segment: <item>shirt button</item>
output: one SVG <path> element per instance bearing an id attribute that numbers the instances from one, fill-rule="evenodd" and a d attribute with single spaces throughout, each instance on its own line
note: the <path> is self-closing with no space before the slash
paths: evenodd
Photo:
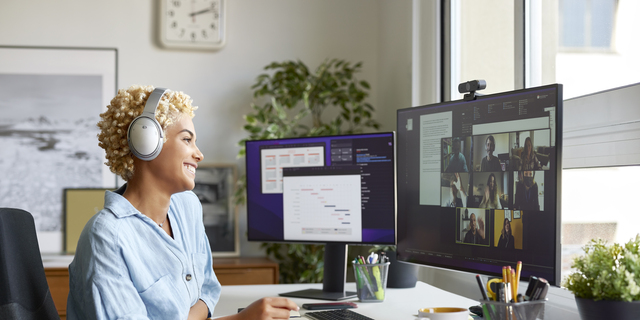
<path id="1" fill-rule="evenodd" d="M 192 275 L 191 274 L 187 274 L 185 278 L 186 278 L 186 281 L 190 281 L 192 279 Z"/>

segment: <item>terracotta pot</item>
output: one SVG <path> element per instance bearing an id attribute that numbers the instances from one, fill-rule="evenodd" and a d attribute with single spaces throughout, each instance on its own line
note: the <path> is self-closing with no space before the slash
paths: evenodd
<path id="1" fill-rule="evenodd" d="M 590 299 L 577 298 L 575 298 L 580 316 L 582 320 L 610 320 L 608 319 L 623 320 L 640 319 L 640 301 L 627 302 L 623 301 L 619 301 L 601 300 L 597 301 Z"/>

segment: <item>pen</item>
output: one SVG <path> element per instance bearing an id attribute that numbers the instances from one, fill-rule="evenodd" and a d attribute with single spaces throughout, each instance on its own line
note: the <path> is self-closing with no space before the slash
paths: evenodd
<path id="1" fill-rule="evenodd" d="M 534 289 L 537 285 L 538 281 L 538 278 L 534 276 L 531 276 L 530 279 L 524 298 L 526 302 L 532 300 L 532 296 Z"/>
<path id="2" fill-rule="evenodd" d="M 505 283 L 498 282 L 497 284 L 496 282 L 496 296 L 497 296 L 496 300 L 500 302 L 506 302 L 505 299 L 505 295 L 504 290 L 505 292 Z"/>
<path id="3" fill-rule="evenodd" d="M 360 280 L 359 272 L 356 272 L 355 273 L 356 281 L 359 283 L 361 283 L 361 278 Z M 354 259 L 353 264 L 359 264 L 357 263 L 357 259 L 358 258 Z M 358 270 L 358 269 L 357 265 L 355 268 L 356 271 Z"/>
<path id="4" fill-rule="evenodd" d="M 476 279 L 478 284 L 480 288 L 480 289 L 483 299 L 488 301 L 489 299 L 480 275 L 476 275 Z"/>
<path id="5" fill-rule="evenodd" d="M 376 290 L 375 290 L 374 294 L 378 300 L 384 300 L 384 292 L 383 285 L 381 279 L 381 274 L 378 266 L 374 266 L 372 271 L 375 279 L 377 282 Z"/>

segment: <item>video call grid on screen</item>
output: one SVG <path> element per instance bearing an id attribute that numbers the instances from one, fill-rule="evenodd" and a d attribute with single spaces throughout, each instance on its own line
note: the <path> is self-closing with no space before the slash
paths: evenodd
<path id="1" fill-rule="evenodd" d="M 247 158 L 247 195 L 249 240 L 256 241 L 319 242 L 395 244 L 395 142 L 393 133 L 367 134 L 252 141 L 246 142 Z M 324 218 L 310 226 L 311 218 L 299 216 L 322 212 Z M 354 202 L 355 197 L 339 198 L 338 188 L 345 194 L 357 195 L 357 209 Z M 339 177 L 353 168 L 358 172 Z M 339 203 L 344 207 L 332 209 L 335 203 Z M 294 202 L 305 200 L 304 205 Z"/>
<path id="2" fill-rule="evenodd" d="M 481 97 L 477 101 L 444 103 L 432 106 L 403 109 L 398 112 L 398 247 L 407 250 L 405 260 L 470 271 L 500 272 L 495 267 L 522 261 L 530 264 L 529 272 L 545 275 L 552 280 L 555 276 L 556 225 L 557 221 L 556 205 L 557 147 L 558 131 L 557 114 L 561 104 L 555 86 L 518 93 Z M 484 233 L 484 238 L 468 235 L 472 221 L 477 233 Z M 536 155 L 523 157 L 523 153 Z"/>

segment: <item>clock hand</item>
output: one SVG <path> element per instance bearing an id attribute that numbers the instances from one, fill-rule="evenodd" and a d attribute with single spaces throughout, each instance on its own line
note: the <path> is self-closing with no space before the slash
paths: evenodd
<path id="1" fill-rule="evenodd" d="M 208 9 L 205 9 L 195 12 L 190 13 L 189 16 L 193 17 L 200 14 L 206 13 L 211 11 L 211 8 L 206 8 Z"/>

